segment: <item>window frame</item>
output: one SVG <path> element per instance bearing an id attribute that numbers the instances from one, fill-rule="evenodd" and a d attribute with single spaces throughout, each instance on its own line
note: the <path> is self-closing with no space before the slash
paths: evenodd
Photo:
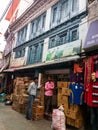
<path id="1" fill-rule="evenodd" d="M 26 41 L 27 33 L 27 25 L 25 26 L 17 32 L 17 36 L 16 45 L 20 45 L 24 43 Z"/>
<path id="2" fill-rule="evenodd" d="M 42 43 L 31 45 L 33 46 L 29 46 L 28 53 L 28 57 L 27 64 L 31 64 L 41 62 L 42 61 L 43 47 L 43 41 Z M 40 50 L 39 48 L 40 44 L 41 45 L 42 45 Z M 39 53 L 38 54 L 38 52 L 39 52 Z"/>
<path id="3" fill-rule="evenodd" d="M 77 26 L 76 28 L 74 28 L 70 29 L 70 42 L 71 42 L 75 41 L 79 39 L 79 31 Z M 72 34 L 74 31 L 77 31 L 77 38 L 75 39 L 73 39 Z"/>
<path id="4" fill-rule="evenodd" d="M 69 8 L 70 10 L 70 6 L 69 5 L 70 5 L 69 0 L 62 0 L 60 3 L 60 22 L 64 22 L 64 21 L 69 19 L 70 13 Z M 62 15 L 64 15 L 61 13 L 66 11 L 61 9 L 63 8 L 62 7 L 64 4 L 65 3 L 68 2 L 68 5 L 67 11 L 68 11 L 66 15 L 65 13 L 65 15 L 62 19 Z"/>
<path id="5" fill-rule="evenodd" d="M 71 4 L 70 9 L 71 7 L 70 11 L 71 9 L 70 13 L 71 18 L 72 17 L 79 13 L 79 0 L 77 0 L 77 2 L 74 2 L 74 0 L 71 0 L 70 6 Z M 77 8 L 74 8 L 77 10 L 73 10 L 73 3 L 76 4 L 77 3 Z"/>

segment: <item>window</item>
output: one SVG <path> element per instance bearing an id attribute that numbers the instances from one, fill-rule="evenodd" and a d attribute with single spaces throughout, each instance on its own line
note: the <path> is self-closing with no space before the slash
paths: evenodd
<path id="1" fill-rule="evenodd" d="M 70 30 L 70 41 L 74 41 L 78 39 L 79 38 L 78 35 L 78 29 L 77 28 L 75 29 Z"/>
<path id="2" fill-rule="evenodd" d="M 64 33 L 60 35 L 60 45 L 67 43 L 69 40 L 68 32 L 69 31 L 65 32 Z"/>
<path id="3" fill-rule="evenodd" d="M 45 27 L 46 13 L 43 14 L 31 22 L 31 27 L 30 34 L 29 38 L 31 39 L 39 35 L 43 32 L 44 32 Z"/>
<path id="4" fill-rule="evenodd" d="M 55 47 L 55 41 L 56 43 L 55 38 L 56 37 L 51 37 L 53 38 L 50 38 L 49 44 L 49 48 L 51 48 Z"/>
<path id="5" fill-rule="evenodd" d="M 72 0 L 72 12 L 77 12 L 79 9 L 79 0 Z"/>
<path id="6" fill-rule="evenodd" d="M 34 33 L 34 27 L 35 23 L 33 21 L 31 24 L 31 33 Z"/>
<path id="7" fill-rule="evenodd" d="M 54 48 L 52 47 L 60 46 L 61 45 L 69 42 L 69 31 L 66 31 L 62 33 L 50 38 L 49 44 L 49 48 Z"/>
<path id="8" fill-rule="evenodd" d="M 68 0 L 64 0 L 61 4 L 61 20 L 65 20 L 67 18 L 69 14 L 69 5 Z"/>
<path id="9" fill-rule="evenodd" d="M 26 40 L 27 28 L 27 26 L 26 26 L 23 28 L 18 32 L 16 45 L 19 45 L 25 42 Z"/>
<path id="10" fill-rule="evenodd" d="M 43 43 L 38 43 L 40 44 L 34 45 L 29 47 L 28 55 L 27 64 L 30 64 L 40 62 L 42 59 L 43 45 Z"/>
<path id="11" fill-rule="evenodd" d="M 53 17 L 52 22 L 55 23 L 56 22 L 57 14 L 57 8 L 56 6 L 53 10 Z"/>
<path id="12" fill-rule="evenodd" d="M 16 58 L 24 57 L 25 53 L 25 47 L 24 49 L 17 51 L 16 50 L 15 57 Z"/>
<path id="13" fill-rule="evenodd" d="M 75 41 L 79 39 L 78 29 L 79 28 L 75 26 L 74 28 L 70 29 L 69 29 L 65 31 L 50 38 L 49 43 L 49 48 L 48 46 L 49 49 L 52 48 L 65 44 L 69 43 L 70 42 Z"/>
<path id="14" fill-rule="evenodd" d="M 45 25 L 46 15 L 43 15 L 42 20 L 42 29 L 46 28 L 45 27 Z"/>
<path id="15" fill-rule="evenodd" d="M 38 32 L 41 28 L 41 19 L 39 17 L 36 21 L 36 32 Z"/>

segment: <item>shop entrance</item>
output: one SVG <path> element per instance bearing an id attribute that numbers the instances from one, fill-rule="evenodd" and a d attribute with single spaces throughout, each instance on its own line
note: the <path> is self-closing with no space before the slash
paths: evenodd
<path id="1" fill-rule="evenodd" d="M 64 88 L 68 87 L 70 79 L 70 69 L 60 69 L 56 70 L 49 70 L 45 71 L 45 72 L 41 78 L 41 82 L 43 82 L 40 84 L 43 84 L 43 87 L 42 87 L 44 90 L 45 84 L 48 80 L 47 80 L 49 75 L 50 76 L 51 76 L 53 83 L 54 81 L 54 86 L 55 86 L 53 91 L 52 102 L 52 110 L 59 107 L 61 105 L 62 105 L 61 99 L 60 99 L 62 92 L 61 93 L 61 88 L 64 87 Z M 44 101 L 44 106 L 45 104 L 45 99 Z"/>

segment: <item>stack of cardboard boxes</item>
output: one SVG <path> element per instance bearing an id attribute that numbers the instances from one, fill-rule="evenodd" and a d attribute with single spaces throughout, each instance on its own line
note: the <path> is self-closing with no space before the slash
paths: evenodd
<path id="1" fill-rule="evenodd" d="M 66 118 L 66 124 L 70 125 L 71 126 L 75 126 L 73 127 L 79 128 L 83 126 L 83 114 L 81 108 L 81 106 L 74 104 L 70 104 L 69 102 L 69 98 L 71 91 L 69 88 L 69 84 L 71 83 L 67 82 L 58 81 L 57 83 L 58 91 L 58 107 L 61 105 L 65 106 L 64 107 L 64 111 Z"/>
<path id="2" fill-rule="evenodd" d="M 31 83 L 31 79 L 30 81 L 29 77 L 24 77 L 20 78 L 22 77 L 17 77 L 14 81 L 14 91 L 12 101 L 13 101 L 12 108 L 17 111 L 21 113 L 25 114 L 27 105 L 28 97 L 29 96 L 25 93 L 28 93 L 26 92 L 30 83 Z M 37 96 L 37 97 L 34 102 L 32 110 L 32 114 L 33 118 L 37 120 L 38 119 L 42 119 L 44 114 L 44 107 L 42 106 L 43 102 L 41 101 L 42 99 L 41 93 L 39 90 Z M 42 92 L 43 88 L 41 88 L 41 90 Z"/>
<path id="3" fill-rule="evenodd" d="M 22 78 L 24 77 L 20 78 L 22 77 L 17 77 L 14 81 L 14 91 L 12 99 L 13 102 L 12 107 L 13 109 L 21 113 L 25 113 L 26 108 L 27 104 L 28 96 L 26 93 L 26 90 L 27 88 L 30 83 L 30 82 L 29 78 L 27 77 L 26 77 Z M 25 82 L 25 78 L 26 78 L 29 80 Z"/>

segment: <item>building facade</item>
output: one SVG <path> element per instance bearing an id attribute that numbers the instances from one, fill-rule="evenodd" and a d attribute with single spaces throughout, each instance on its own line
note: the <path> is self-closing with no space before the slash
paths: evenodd
<path id="1" fill-rule="evenodd" d="M 13 22 L 11 22 L 5 35 L 7 42 L 7 43 L 5 50 L 5 59 L 7 56 L 11 58 L 10 59 L 9 67 L 8 68 L 4 70 L 4 72 L 7 76 L 8 77 L 10 77 L 10 81 L 16 77 L 20 77 L 29 76 L 31 77 L 38 76 L 40 80 L 41 73 L 43 76 L 43 82 L 44 84 L 46 80 L 48 75 L 51 75 L 55 83 L 57 89 L 58 86 L 57 83 L 59 81 L 63 81 L 69 83 L 70 81 L 70 76 L 73 72 L 74 63 L 79 63 L 83 57 L 84 55 L 85 49 L 83 48 L 85 43 L 85 40 L 88 28 L 88 21 L 87 23 L 88 18 L 87 1 L 85 0 L 84 1 L 78 0 L 35 0 L 31 5 L 24 13 Z M 57 90 L 56 88 L 55 90 L 56 94 L 55 92 L 53 99 L 54 99 L 54 106 L 58 104 L 56 102 L 57 96 Z M 9 79 L 7 78 L 7 82 Z M 9 48 L 9 50 L 7 49 L 6 48 Z M 58 92 L 59 94 L 59 89 Z M 66 106 L 69 104 L 65 105 Z"/>
<path id="2" fill-rule="evenodd" d="M 60 60 L 64 59 L 67 60 L 66 57 L 70 57 L 68 58 L 71 59 L 70 56 L 73 56 L 81 53 L 82 51 L 81 47 L 84 43 L 87 26 L 85 22 L 87 18 L 86 1 L 82 2 L 78 0 L 74 2 L 74 0 L 67 0 L 53 1 L 49 0 L 45 1 L 43 0 L 39 1 L 37 0 L 14 22 L 10 24 L 9 29 L 14 38 L 12 55 L 11 58 L 10 67 L 14 65 L 14 69 L 15 67 L 14 61 L 18 62 L 19 59 L 24 59 L 24 64 L 23 62 L 24 70 L 27 65 L 29 69 L 29 67 L 31 68 L 37 65 L 42 66 L 48 63 L 51 64 L 56 62 L 57 64 Z M 16 67 L 17 69 L 17 64 Z"/>

